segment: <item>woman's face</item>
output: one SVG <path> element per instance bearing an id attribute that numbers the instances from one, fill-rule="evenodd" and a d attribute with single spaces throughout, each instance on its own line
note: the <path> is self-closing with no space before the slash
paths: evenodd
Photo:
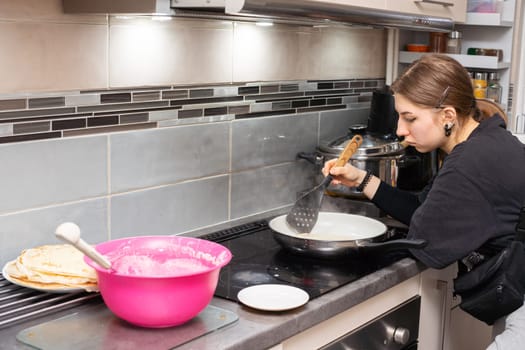
<path id="1" fill-rule="evenodd" d="M 444 133 L 444 126 L 443 113 L 441 109 L 418 106 L 412 103 L 402 95 L 395 93 L 395 108 L 399 115 L 397 127 L 397 136 L 403 136 L 405 141 L 410 145 L 416 148 L 417 151 L 424 153 L 432 151 L 441 147 L 446 140 Z"/>

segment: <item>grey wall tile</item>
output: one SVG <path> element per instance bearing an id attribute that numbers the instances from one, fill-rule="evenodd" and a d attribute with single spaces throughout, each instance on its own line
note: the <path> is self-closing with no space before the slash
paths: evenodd
<path id="1" fill-rule="evenodd" d="M 367 125 L 367 121 L 370 109 L 368 108 L 362 108 L 358 109 L 347 109 L 335 111 L 326 111 L 320 113 L 320 134 L 319 139 L 321 143 L 333 140 L 338 137 L 346 135 L 349 127 L 355 124 L 362 124 Z"/>
<path id="2" fill-rule="evenodd" d="M 251 104 L 250 108 L 251 108 L 250 112 L 259 112 L 268 111 L 272 110 L 272 103 L 270 102 L 263 102 L 261 103 L 255 103 Z"/>
<path id="3" fill-rule="evenodd" d="M 189 118 L 176 119 L 170 120 L 158 121 L 157 123 L 159 128 L 167 127 L 172 126 L 179 126 L 195 124 L 212 123 L 228 121 L 234 120 L 236 116 L 229 114 L 225 114 L 227 115 L 208 116 Z"/>
<path id="4" fill-rule="evenodd" d="M 71 107 L 67 107 L 63 108 L 54 108 L 40 109 L 22 110 L 14 111 L 0 112 L 0 119 L 6 120 L 7 119 L 23 118 L 28 117 L 51 115 L 71 114 L 75 113 L 75 108 Z"/>
<path id="5" fill-rule="evenodd" d="M 182 119 L 183 118 L 190 118 L 201 117 L 203 114 L 203 110 L 201 109 L 189 109 L 187 110 L 179 110 L 178 114 L 178 118 Z"/>
<path id="6" fill-rule="evenodd" d="M 220 176 L 142 191 L 138 191 L 115 196 L 111 200 L 111 235 L 112 239 L 129 236 L 142 235 L 163 235 L 178 234 L 195 229 L 227 221 L 228 217 L 228 207 L 229 175 Z"/>
<path id="7" fill-rule="evenodd" d="M 40 122 L 34 122 L 22 123 L 14 124 L 13 127 L 13 134 L 29 133 L 40 132 L 50 131 L 50 121 L 44 121 Z"/>
<path id="8" fill-rule="evenodd" d="M 28 101 L 28 107 L 31 108 L 39 108 L 58 107 L 65 106 L 65 99 L 62 95 L 58 97 L 52 97 L 34 98 L 30 98 Z"/>
<path id="9" fill-rule="evenodd" d="M 160 98 L 160 91 L 153 91 L 151 92 L 134 92 L 133 95 L 133 101 L 136 102 L 140 101 L 159 100 Z"/>
<path id="10" fill-rule="evenodd" d="M 95 105 L 100 104 L 101 100 L 100 99 L 100 94 L 80 94 L 78 95 L 66 95 L 65 98 L 65 105 L 68 106 L 78 106 Z"/>
<path id="11" fill-rule="evenodd" d="M 110 93 L 104 94 L 104 93 L 100 95 L 101 103 L 116 103 L 127 102 L 131 102 L 131 93 L 127 92 L 123 92 L 121 93 Z"/>
<path id="12" fill-rule="evenodd" d="M 107 194 L 107 139 L 103 136 L 98 137 L 52 140 L 0 145 L 0 164 L 2 164 L 2 171 L 0 177 L 0 192 L 2 196 L 0 203 L 0 213 L 83 199 Z"/>
<path id="13" fill-rule="evenodd" d="M 229 156 L 229 123 L 215 123 L 211 124 L 183 126 L 110 135 L 111 151 L 111 189 L 113 193 L 136 189 L 173 183 L 184 180 L 197 178 L 224 173 L 228 172 Z"/>
<path id="14" fill-rule="evenodd" d="M 236 120 L 232 124 L 232 170 L 237 171 L 255 167 L 275 164 L 295 160 L 298 152 L 304 151 L 309 152 L 314 150 L 317 144 L 318 120 L 318 113 L 307 113 L 299 115 L 287 115 L 274 117 Z"/>
<path id="15" fill-rule="evenodd" d="M 3 266 L 6 262 L 16 258 L 23 249 L 35 247 L 39 245 L 61 243 L 54 235 L 55 230 L 58 225 L 66 221 L 74 222 L 80 227 L 84 240 L 92 244 L 98 243 L 108 239 L 107 225 L 108 221 L 107 214 L 107 200 L 102 198 L 101 199 L 91 200 L 28 211 L 7 215 L 0 215 L 0 265 Z"/>
<path id="16" fill-rule="evenodd" d="M 190 98 L 209 97 L 214 96 L 214 89 L 212 88 L 208 88 L 206 89 L 194 89 L 189 91 L 190 93 Z"/>
<path id="17" fill-rule="evenodd" d="M 98 134 L 102 133 L 119 132 L 123 132 L 144 129 L 153 128 L 157 127 L 156 123 L 135 123 L 131 124 L 119 125 L 98 127 L 82 129 L 65 130 L 61 131 L 64 137 L 88 135 Z M 34 135 L 39 135 L 38 133 Z"/>
<path id="18" fill-rule="evenodd" d="M 25 99 L 9 99 L 7 100 L 0 100 L 0 110 L 23 109 L 27 108 L 26 107 L 27 100 Z"/>
<path id="19" fill-rule="evenodd" d="M 305 161 L 299 161 L 279 165 L 255 169 L 233 174 L 232 173 L 231 215 L 231 219 L 234 219 L 292 204 L 294 203 L 297 197 L 297 193 L 311 189 L 315 183 L 315 176 L 317 173 L 313 165 Z"/>
<path id="20" fill-rule="evenodd" d="M 236 96 L 237 94 L 238 88 L 235 86 L 227 86 L 223 87 L 214 87 L 214 91 L 213 96 L 219 97 L 228 96 Z"/>
<path id="21" fill-rule="evenodd" d="M 173 119 L 177 119 L 178 117 L 178 110 L 181 108 L 174 108 L 172 109 L 153 111 L 149 112 L 149 120 L 152 121 L 168 120 Z"/>
<path id="22" fill-rule="evenodd" d="M 110 103 L 102 105 L 82 106 L 77 107 L 77 112 L 102 112 L 117 111 L 138 110 L 159 108 L 168 107 L 169 105 L 169 101 L 153 101 L 149 102 L 125 103 L 118 103 L 112 104 Z M 65 113 L 70 113 L 68 112 L 62 112 Z"/>
<path id="23" fill-rule="evenodd" d="M 120 116 L 120 123 L 124 124 L 127 123 L 134 123 L 145 122 L 149 120 L 149 115 L 146 111 L 145 113 L 139 113 L 125 114 Z"/>
<path id="24" fill-rule="evenodd" d="M 0 124 L 0 136 L 5 136 L 14 134 L 13 133 L 13 124 Z"/>

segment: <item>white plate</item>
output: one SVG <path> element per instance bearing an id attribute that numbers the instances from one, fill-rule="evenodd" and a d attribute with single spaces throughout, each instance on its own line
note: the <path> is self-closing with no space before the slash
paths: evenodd
<path id="1" fill-rule="evenodd" d="M 237 296 L 240 302 L 250 307 L 261 310 L 270 311 L 282 311 L 296 308 L 307 303 L 309 299 L 309 295 L 303 290 L 299 288 L 291 286 L 279 284 L 262 284 L 245 288 L 240 291 Z"/>
<path id="2" fill-rule="evenodd" d="M 12 263 L 12 260 L 4 265 L 2 272 L 3 277 L 8 281 L 16 285 L 44 292 L 53 293 L 71 293 L 75 292 L 86 291 L 85 289 L 77 287 L 74 288 L 65 286 L 60 288 L 42 288 L 36 287 L 32 285 L 26 284 L 22 281 L 15 280 L 11 278 L 7 272 L 7 268 L 8 264 Z"/>

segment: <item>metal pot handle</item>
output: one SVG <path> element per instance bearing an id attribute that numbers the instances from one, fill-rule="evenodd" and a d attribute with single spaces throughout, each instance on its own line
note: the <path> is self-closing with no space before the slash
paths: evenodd
<path id="1" fill-rule="evenodd" d="M 316 153 L 299 152 L 297 155 L 298 160 L 299 159 L 304 159 L 313 164 L 318 166 L 323 165 L 324 165 L 324 157 Z"/>
<path id="2" fill-rule="evenodd" d="M 428 242 L 422 239 L 398 239 L 382 242 L 359 241 L 358 246 L 361 248 L 372 248 L 403 249 L 421 249 L 425 247 Z"/>

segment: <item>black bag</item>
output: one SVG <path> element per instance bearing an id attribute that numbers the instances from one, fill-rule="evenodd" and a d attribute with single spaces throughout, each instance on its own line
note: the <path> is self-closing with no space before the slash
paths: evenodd
<path id="1" fill-rule="evenodd" d="M 506 248 L 488 260 L 476 266 L 470 271 L 460 276 L 454 280 L 454 293 L 461 296 L 460 308 L 474 317 L 491 326 L 498 319 L 511 313 L 523 305 L 525 290 L 525 248 L 524 244 L 525 236 L 525 205 L 521 210 L 519 223 L 516 227 L 516 235 L 510 246 Z"/>

